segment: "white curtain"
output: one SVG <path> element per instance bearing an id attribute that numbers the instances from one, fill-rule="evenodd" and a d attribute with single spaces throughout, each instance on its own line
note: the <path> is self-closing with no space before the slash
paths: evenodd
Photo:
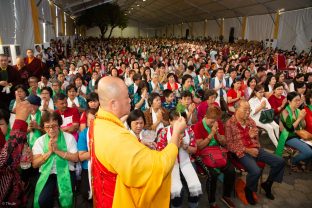
<path id="1" fill-rule="evenodd" d="M 1 10 L 0 15 L 0 33 L 2 40 L 3 44 L 21 44 L 21 55 L 25 55 L 26 48 L 33 48 L 34 44 L 33 24 L 32 19 L 30 1 L 26 0 L 11 0 L 9 1 L 0 1 L 0 6 Z"/>
<path id="2" fill-rule="evenodd" d="M 274 27 L 273 18 L 274 20 L 274 16 L 272 13 L 272 17 L 268 14 L 264 15 L 251 16 L 247 17 L 246 33 L 245 36 L 247 40 L 255 40 L 259 41 L 264 40 L 268 38 L 272 38 L 273 34 Z"/>
<path id="3" fill-rule="evenodd" d="M 229 41 L 229 35 L 231 27 L 235 28 L 234 29 L 234 37 L 237 38 L 241 36 L 242 25 L 241 27 L 242 18 L 240 17 L 236 18 L 229 18 L 224 20 L 224 41 Z"/>
<path id="4" fill-rule="evenodd" d="M 29 48 L 34 48 L 34 28 L 33 24 L 31 7 L 30 2 L 29 0 L 15 0 L 16 2 L 17 16 L 17 28 L 16 43 L 21 45 L 21 53 L 24 57 L 26 54 L 26 50 Z"/>
<path id="5" fill-rule="evenodd" d="M 219 37 L 220 29 L 219 25 L 218 24 L 215 20 L 208 20 L 207 22 L 206 31 L 206 35 L 211 37 L 214 41 L 214 39 Z"/>
<path id="6" fill-rule="evenodd" d="M 298 52 L 303 51 L 301 50 L 309 51 L 311 47 L 312 31 L 312 9 L 310 8 L 308 9 L 303 9 L 295 11 L 286 12 L 280 15 L 279 29 L 277 47 L 286 50 L 290 50 L 294 44 L 296 47 Z"/>
<path id="7" fill-rule="evenodd" d="M 200 21 L 202 22 L 194 22 L 193 25 L 193 32 L 194 38 L 203 37 L 204 33 L 204 21 Z"/>
<path id="8" fill-rule="evenodd" d="M 1 10 L 0 15 L 0 35 L 3 44 L 14 44 L 15 40 L 15 28 L 14 7 L 12 1 L 0 1 L 0 6 Z"/>

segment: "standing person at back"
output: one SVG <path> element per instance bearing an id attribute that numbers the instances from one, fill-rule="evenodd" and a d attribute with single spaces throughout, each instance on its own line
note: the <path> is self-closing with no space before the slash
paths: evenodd
<path id="1" fill-rule="evenodd" d="M 0 54 L 0 98 L 1 96 L 0 108 L 9 109 L 9 106 L 11 99 L 14 99 L 14 93 L 13 95 L 14 88 L 18 83 L 19 79 L 18 78 L 18 74 L 17 70 L 12 67 L 13 66 L 8 65 L 8 57 L 4 54 Z"/>
<path id="2" fill-rule="evenodd" d="M 150 149 L 138 141 L 138 139 L 127 130 L 120 119 L 129 114 L 130 110 L 130 101 L 127 88 L 125 84 L 121 79 L 112 77 L 105 77 L 100 80 L 98 89 L 100 104 L 100 108 L 94 123 L 94 138 L 91 137 L 91 150 L 93 182 L 95 202 L 95 207 L 112 207 L 116 208 L 123 207 L 140 207 L 144 208 L 153 207 L 168 207 L 170 198 L 171 177 L 170 173 L 177 157 L 179 144 L 179 135 L 186 129 L 186 124 L 184 118 L 179 118 L 173 127 L 172 138 L 170 143 L 160 153 Z"/>
<path id="3" fill-rule="evenodd" d="M 36 58 L 32 49 L 27 49 L 26 52 L 27 56 L 24 60 L 25 64 L 27 69 L 30 74 L 30 76 L 34 76 L 38 78 L 38 81 L 45 72 L 44 73 L 44 69 L 43 64 L 40 59 Z"/>

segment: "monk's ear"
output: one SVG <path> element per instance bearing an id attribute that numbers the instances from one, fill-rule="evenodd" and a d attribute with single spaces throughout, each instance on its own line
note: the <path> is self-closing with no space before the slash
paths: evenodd
<path id="1" fill-rule="evenodd" d="M 118 109 L 118 104 L 117 100 L 113 99 L 109 101 L 109 106 L 113 112 L 114 111 L 117 109 Z"/>

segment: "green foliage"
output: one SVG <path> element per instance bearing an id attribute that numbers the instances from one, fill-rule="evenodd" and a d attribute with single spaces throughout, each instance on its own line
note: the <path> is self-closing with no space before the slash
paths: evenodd
<path id="1" fill-rule="evenodd" d="M 179 102 L 176 107 L 176 112 L 180 114 L 178 115 L 181 115 L 181 113 L 185 112 L 186 107 Z"/>
<path id="2" fill-rule="evenodd" d="M 85 10 L 83 14 L 77 18 L 77 25 L 80 26 L 84 25 L 88 28 L 95 27 L 99 27 L 99 28 L 101 32 L 101 38 L 104 38 L 105 34 L 107 31 L 109 26 L 112 26 L 111 27 L 108 38 L 110 38 L 114 28 L 119 27 L 123 29 L 127 27 L 128 21 L 127 17 L 125 16 L 125 12 L 122 10 L 118 4 L 107 3 L 87 10 Z"/>

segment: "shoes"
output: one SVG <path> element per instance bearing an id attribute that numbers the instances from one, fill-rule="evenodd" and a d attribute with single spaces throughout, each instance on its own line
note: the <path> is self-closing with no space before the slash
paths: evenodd
<path id="1" fill-rule="evenodd" d="M 266 192 L 266 197 L 269 199 L 274 200 L 275 198 L 271 191 L 272 184 L 268 183 L 269 182 L 265 182 L 261 184 L 262 189 Z"/>
<path id="2" fill-rule="evenodd" d="M 222 199 L 220 200 L 226 204 L 228 208 L 235 208 L 236 206 L 235 205 L 229 197 L 222 196 L 224 197 L 220 198 Z"/>
<path id="3" fill-rule="evenodd" d="M 251 205 L 255 205 L 256 203 L 256 202 L 253 196 L 253 192 L 246 186 L 244 190 L 245 191 L 245 195 L 247 202 Z"/>

